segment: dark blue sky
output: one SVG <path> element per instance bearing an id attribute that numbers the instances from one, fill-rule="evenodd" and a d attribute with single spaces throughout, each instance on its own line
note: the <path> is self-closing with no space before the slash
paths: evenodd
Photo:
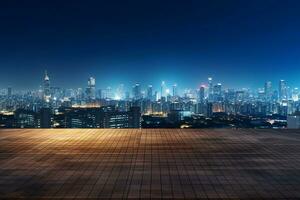
<path id="1" fill-rule="evenodd" d="M 11 86 L 18 88 L 37 88 L 41 81 L 44 69 L 48 70 L 53 84 L 58 86 L 69 87 L 85 86 L 88 76 L 96 76 L 98 87 L 114 86 L 120 83 L 128 85 L 138 82 L 145 84 L 158 84 L 163 79 L 171 84 L 175 82 L 182 87 L 194 87 L 206 81 L 208 76 L 212 76 L 216 81 L 230 87 L 261 87 L 266 80 L 272 80 L 277 87 L 277 79 L 286 79 L 291 86 L 300 86 L 300 1 L 279 0 L 225 0 L 209 0 L 205 1 L 197 0 L 150 0 L 128 1 L 124 0 L 116 1 L 87 0 L 77 1 L 60 0 L 42 1 L 10 1 L 0 1 L 0 88 Z"/>

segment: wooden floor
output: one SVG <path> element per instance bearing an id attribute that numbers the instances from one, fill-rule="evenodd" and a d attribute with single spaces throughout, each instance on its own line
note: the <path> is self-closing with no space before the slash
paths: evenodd
<path id="1" fill-rule="evenodd" d="M 98 198 L 246 198 L 300 198 L 300 130 L 227 130 L 223 129 L 211 130 L 155 129 L 121 129 L 21 129 L 17 130 L 9 129 L 0 129 L 0 198 Z"/>

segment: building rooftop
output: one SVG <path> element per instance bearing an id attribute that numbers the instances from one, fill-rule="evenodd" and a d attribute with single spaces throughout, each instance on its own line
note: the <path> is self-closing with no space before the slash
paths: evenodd
<path id="1" fill-rule="evenodd" d="M 125 198 L 266 198 L 300 198 L 300 130 L 255 130 L 203 129 L 199 130 L 187 129 L 64 129 L 0 129 L 0 198 Z"/>

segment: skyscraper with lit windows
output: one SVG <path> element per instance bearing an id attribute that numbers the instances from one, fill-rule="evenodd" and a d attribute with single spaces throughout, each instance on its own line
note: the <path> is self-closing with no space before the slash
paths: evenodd
<path id="1" fill-rule="evenodd" d="M 165 81 L 162 81 L 161 86 L 161 93 L 160 91 L 161 95 L 161 100 L 162 98 L 162 97 L 166 96 L 164 95 L 165 89 Z"/>
<path id="2" fill-rule="evenodd" d="M 177 88 L 177 84 L 174 84 L 172 88 L 172 96 L 174 97 L 178 96 Z"/>
<path id="3" fill-rule="evenodd" d="M 272 83 L 269 81 L 268 80 L 265 84 L 264 89 L 265 98 L 268 102 L 269 101 L 272 99 L 273 90 L 272 92 Z"/>
<path id="4" fill-rule="evenodd" d="M 222 101 L 222 85 L 223 84 L 219 83 L 213 87 L 213 100 L 216 101 Z"/>
<path id="5" fill-rule="evenodd" d="M 279 93 L 279 99 L 280 101 L 288 99 L 287 98 L 287 86 L 285 80 L 280 80 L 279 85 L 279 91 L 278 89 Z"/>
<path id="6" fill-rule="evenodd" d="M 10 97 L 12 96 L 12 89 L 13 88 L 9 87 L 7 89 L 7 96 Z"/>
<path id="7" fill-rule="evenodd" d="M 136 100 L 140 99 L 141 97 L 141 88 L 139 83 L 136 83 L 133 87 L 133 91 L 132 89 L 133 94 L 133 98 Z"/>
<path id="8" fill-rule="evenodd" d="M 51 98 L 50 83 L 50 81 L 47 71 L 45 71 L 43 86 L 43 96 L 44 102 L 49 103 Z"/>
<path id="9" fill-rule="evenodd" d="M 153 89 L 152 85 L 148 85 L 147 92 L 147 98 L 148 100 L 152 100 L 153 96 Z"/>
<path id="10" fill-rule="evenodd" d="M 96 82 L 95 78 L 91 77 L 88 79 L 88 86 L 86 90 L 87 98 L 90 100 L 94 100 L 96 97 L 96 90 L 95 88 Z"/>
<path id="11" fill-rule="evenodd" d="M 205 99 L 205 87 L 203 86 L 201 86 L 198 91 L 198 96 L 197 94 L 198 98 L 198 102 L 203 103 Z"/>
<path id="12" fill-rule="evenodd" d="M 212 79 L 210 76 L 208 79 L 208 100 L 211 101 L 213 100 L 213 86 Z"/>

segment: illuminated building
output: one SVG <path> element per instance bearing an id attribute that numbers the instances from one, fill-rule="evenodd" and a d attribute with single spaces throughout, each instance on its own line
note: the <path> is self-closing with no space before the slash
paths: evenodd
<path id="1" fill-rule="evenodd" d="M 39 124 L 40 128 L 51 128 L 51 115 L 52 117 L 51 109 L 49 108 L 42 108 L 39 112 Z"/>
<path id="2" fill-rule="evenodd" d="M 141 126 L 141 111 L 139 107 L 131 107 L 129 111 L 129 128 L 140 128 Z"/>
<path id="3" fill-rule="evenodd" d="M 18 128 L 33 128 L 37 127 L 37 114 L 34 112 L 29 110 L 21 109 L 17 109 L 14 114 L 16 123 L 15 122 L 15 127 Z"/>
<path id="4" fill-rule="evenodd" d="M 268 80 L 265 84 L 264 88 L 264 92 L 266 101 L 271 101 L 273 92 L 272 89 L 272 83 L 269 81 Z"/>
<path id="5" fill-rule="evenodd" d="M 278 89 L 279 93 L 279 99 L 280 101 L 288 99 L 287 98 L 287 88 L 285 80 L 280 80 L 279 85 L 279 91 Z"/>
<path id="6" fill-rule="evenodd" d="M 114 100 L 115 99 L 116 100 L 123 100 L 125 98 L 124 85 L 125 84 L 120 84 L 117 89 L 115 96 Z"/>
<path id="7" fill-rule="evenodd" d="M 210 76 L 208 79 L 208 99 L 211 100 L 212 100 L 213 90 L 213 86 L 212 79 Z"/>
<path id="8" fill-rule="evenodd" d="M 213 100 L 216 101 L 220 101 L 224 100 L 222 98 L 222 87 L 221 83 L 219 83 L 213 87 Z"/>
<path id="9" fill-rule="evenodd" d="M 133 92 L 133 98 L 136 100 L 141 99 L 141 89 L 140 84 L 136 83 L 133 87 L 132 94 Z"/>
<path id="10" fill-rule="evenodd" d="M 164 96 L 165 89 L 165 83 L 166 82 L 162 81 L 161 86 L 161 92 L 160 90 L 161 100 L 165 95 Z"/>
<path id="11" fill-rule="evenodd" d="M 234 89 L 229 89 L 225 91 L 224 94 L 224 101 L 227 102 L 234 103 L 236 99 L 235 93 L 236 94 Z"/>
<path id="12" fill-rule="evenodd" d="M 147 98 L 148 100 L 152 100 L 153 98 L 153 89 L 152 85 L 148 85 L 147 92 Z"/>
<path id="13" fill-rule="evenodd" d="M 292 100 L 295 101 L 299 101 L 299 89 L 298 88 L 294 88 L 292 92 Z"/>
<path id="14" fill-rule="evenodd" d="M 211 103 L 207 103 L 206 106 L 206 115 L 207 117 L 211 117 L 213 114 L 213 104 Z"/>
<path id="15" fill-rule="evenodd" d="M 12 96 L 12 89 L 13 88 L 9 87 L 7 89 L 7 96 L 10 97 Z"/>
<path id="16" fill-rule="evenodd" d="M 105 108 L 101 108 L 101 113 L 102 127 L 105 128 L 140 128 L 141 118 L 140 108 L 138 107 L 131 107 L 129 111 L 118 111 L 113 107 L 107 107 Z"/>
<path id="17" fill-rule="evenodd" d="M 103 94 L 102 98 L 105 99 L 109 99 L 107 100 L 113 99 L 112 90 L 112 88 L 111 87 L 107 87 L 104 91 L 103 89 L 102 96 Z"/>
<path id="18" fill-rule="evenodd" d="M 198 98 L 198 102 L 203 103 L 205 99 L 205 87 L 203 86 L 201 86 L 198 91 L 198 96 L 197 94 Z"/>
<path id="19" fill-rule="evenodd" d="M 14 113 L 12 112 L 3 112 L 5 113 L 0 113 L 0 128 L 13 128 L 15 123 Z"/>
<path id="20" fill-rule="evenodd" d="M 96 90 L 95 88 L 96 82 L 95 78 L 91 77 L 88 80 L 88 87 L 86 89 L 86 93 L 88 100 L 94 100 L 96 97 Z"/>
<path id="21" fill-rule="evenodd" d="M 47 71 L 45 71 L 44 81 L 43 86 L 43 98 L 45 103 L 48 104 L 50 102 L 51 96 L 50 85 L 50 81 L 49 77 L 47 73 Z"/>
<path id="22" fill-rule="evenodd" d="M 178 95 L 177 88 L 177 84 L 174 84 L 172 88 L 172 93 L 173 97 L 179 96 Z"/>
<path id="23" fill-rule="evenodd" d="M 122 111 L 116 110 L 115 106 L 103 106 L 105 107 L 93 108 L 69 108 L 62 112 L 66 112 L 66 128 L 140 128 L 140 119 L 141 115 L 139 107 L 131 107 L 129 111 Z"/>
<path id="24" fill-rule="evenodd" d="M 79 108 L 69 108 L 64 110 L 63 113 L 65 113 L 66 119 L 65 118 L 66 124 L 66 128 L 100 128 L 101 126 L 101 117 L 100 108 L 83 108 L 77 107 Z"/>

